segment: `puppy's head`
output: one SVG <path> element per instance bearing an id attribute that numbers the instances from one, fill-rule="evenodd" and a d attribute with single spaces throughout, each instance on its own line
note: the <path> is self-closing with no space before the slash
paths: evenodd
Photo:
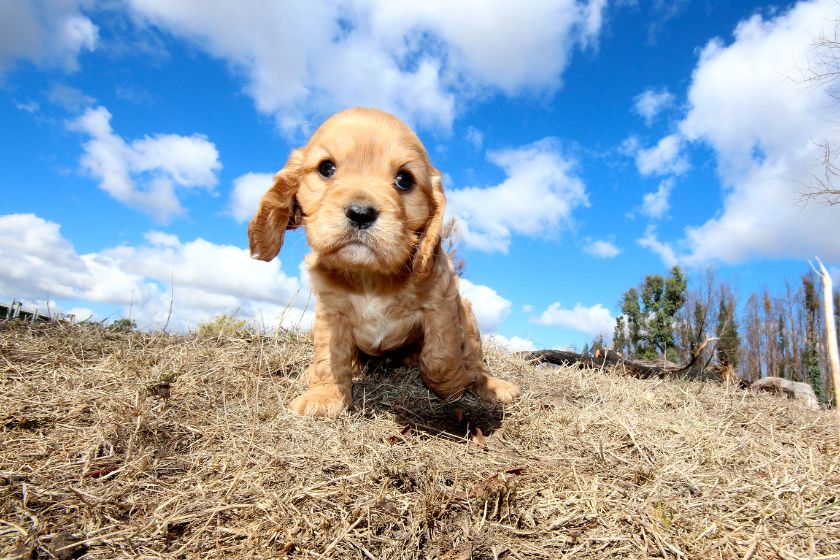
<path id="1" fill-rule="evenodd" d="M 285 166 L 275 177 L 274 184 L 263 197 L 249 228 L 250 251 L 255 258 L 268 261 L 274 258 L 281 248 L 285 230 L 305 225 L 309 244 L 323 265 L 338 269 L 388 274 L 409 270 L 425 275 L 439 242 L 442 217 L 445 204 L 440 173 L 431 166 L 427 153 L 417 136 L 403 123 L 391 115 L 378 110 L 357 108 L 344 111 L 333 116 L 318 129 L 304 147 L 294 150 Z"/>

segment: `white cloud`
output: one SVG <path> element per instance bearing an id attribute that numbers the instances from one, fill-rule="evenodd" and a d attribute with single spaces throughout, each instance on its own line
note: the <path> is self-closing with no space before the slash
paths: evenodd
<path id="1" fill-rule="evenodd" d="M 538 317 L 531 318 L 532 322 L 548 326 L 557 326 L 576 331 L 593 336 L 600 334 L 607 335 L 611 334 L 614 328 L 615 320 L 608 309 L 599 303 L 587 308 L 578 302 L 572 309 L 564 309 L 559 302 L 554 302 Z"/>
<path id="2" fill-rule="evenodd" d="M 68 128 L 90 136 L 90 140 L 85 142 L 81 165 L 84 170 L 100 180 L 100 188 L 127 206 L 140 209 L 163 223 L 184 212 L 178 199 L 177 191 L 198 188 L 211 189 L 217 182 L 216 174 L 221 167 L 218 152 L 214 144 L 201 135 L 184 136 L 162 134 L 135 140 L 129 143 L 114 133 L 111 127 L 111 113 L 102 106 L 88 109 L 77 119 L 68 123 Z"/>
<path id="3" fill-rule="evenodd" d="M 497 333 L 486 336 L 485 340 L 491 343 L 501 347 L 511 352 L 526 351 L 534 351 L 537 349 L 533 341 L 521 337 L 515 336 L 508 338 Z"/>
<path id="4" fill-rule="evenodd" d="M 470 301 L 481 332 L 495 332 L 499 324 L 510 314 L 512 303 L 501 296 L 494 290 L 487 286 L 475 284 L 463 277 L 459 281 L 460 295 Z"/>
<path id="5" fill-rule="evenodd" d="M 504 0 L 449 2 L 442 0 L 399 4 L 386 0 L 321 1 L 305 2 L 214 1 L 172 2 L 164 0 L 130 0 L 130 5 L 137 18 L 191 41 L 205 51 L 228 62 L 247 79 L 245 90 L 252 96 L 259 111 L 273 115 L 283 129 L 307 128 L 307 122 L 351 105 L 376 106 L 395 113 L 413 123 L 449 129 L 454 118 L 459 100 L 485 95 L 488 89 L 513 95 L 528 91 L 556 91 L 573 49 L 595 41 L 600 29 L 604 0 L 545 0 L 530 3 L 527 9 Z"/>
<path id="6" fill-rule="evenodd" d="M 40 104 L 33 100 L 28 100 L 23 102 L 15 100 L 14 102 L 17 109 L 24 111 L 31 114 L 37 113 L 40 109 Z"/>
<path id="7" fill-rule="evenodd" d="M 664 265 L 670 268 L 679 263 L 679 261 L 673 249 L 669 244 L 659 241 L 656 232 L 655 226 L 651 225 L 646 228 L 644 235 L 636 241 L 641 246 L 650 250 L 660 257 Z"/>
<path id="8" fill-rule="evenodd" d="M 27 60 L 39 65 L 58 65 L 70 72 L 78 67 L 77 58 L 82 51 L 93 51 L 98 41 L 98 28 L 80 10 L 90 2 L 74 0 L 3 0 L 0 4 L 0 74 L 12 67 L 17 60 Z"/>
<path id="9" fill-rule="evenodd" d="M 235 220 L 239 222 L 244 222 L 250 220 L 255 213 L 259 204 L 261 198 L 271 186 L 273 181 L 273 174 L 267 173 L 253 173 L 249 172 L 235 179 L 230 201 L 230 211 Z"/>
<path id="10" fill-rule="evenodd" d="M 94 321 L 98 320 L 98 316 L 92 309 L 85 307 L 74 307 L 62 312 L 67 316 L 72 315 L 77 322 L 86 321 Z"/>
<path id="11" fill-rule="evenodd" d="M 593 256 L 600 258 L 613 258 L 620 254 L 620 249 L 615 244 L 610 241 L 602 240 L 591 240 L 584 247 L 585 252 Z"/>
<path id="12" fill-rule="evenodd" d="M 834 0 L 815 0 L 796 4 L 792 9 L 768 20 L 756 15 L 740 23 L 734 33 L 734 40 L 729 46 L 719 39 L 709 42 L 701 53 L 688 94 L 689 111 L 679 128 L 687 140 L 708 144 L 715 153 L 725 196 L 722 210 L 701 226 L 686 229 L 688 252 L 683 258 L 686 263 L 700 265 L 715 261 L 734 263 L 757 257 L 786 258 L 806 258 L 818 253 L 828 260 L 840 260 L 840 236 L 836 235 L 838 220 L 837 209 L 815 203 L 801 206 L 800 194 L 813 179 L 821 154 L 816 144 L 836 137 L 836 101 L 825 88 L 802 82 L 802 69 L 809 68 L 814 42 L 821 36 L 833 36 L 839 6 Z"/>
<path id="13" fill-rule="evenodd" d="M 651 126 L 656 116 L 673 105 L 675 96 L 666 89 L 663 89 L 658 91 L 648 88 L 634 99 L 634 109 L 644 120 L 647 125 Z"/>
<path id="14" fill-rule="evenodd" d="M 49 296 L 123 306 L 125 316 L 132 309 L 132 315 L 142 327 L 161 328 L 168 318 L 170 298 L 175 302 L 169 327 L 182 330 L 221 313 L 234 314 L 247 319 L 259 317 L 270 325 L 277 324 L 285 309 L 284 324 L 293 325 L 302 320 L 303 328 L 311 324 L 311 313 L 304 313 L 309 296 L 307 287 L 298 278 L 285 275 L 278 260 L 267 263 L 250 259 L 247 249 L 226 245 L 217 245 L 201 239 L 185 242 L 173 235 L 160 232 L 149 232 L 146 236 L 147 243 L 135 246 L 122 245 L 80 255 L 60 233 L 60 225 L 30 214 L 0 216 L 0 293 L 37 299 Z"/>
<path id="15" fill-rule="evenodd" d="M 88 279 L 87 270 L 84 263 L 75 252 L 71 244 L 61 237 L 58 224 L 47 222 L 30 214 L 13 214 L 0 217 L 0 293 L 20 297 L 24 296 L 41 297 L 49 295 L 59 297 L 70 297 L 78 293 Z"/>
<path id="16" fill-rule="evenodd" d="M 631 157 L 635 157 L 635 154 L 641 149 L 641 144 L 639 139 L 636 135 L 632 135 L 627 138 L 623 140 L 619 147 L 619 152 L 624 155 Z"/>
<path id="17" fill-rule="evenodd" d="M 676 133 L 663 138 L 653 147 L 646 149 L 639 149 L 636 153 L 636 163 L 639 173 L 644 176 L 673 174 L 678 175 L 685 173 L 689 168 L 688 160 L 681 152 L 682 138 Z"/>
<path id="18" fill-rule="evenodd" d="M 466 133 L 466 138 L 472 147 L 477 150 L 481 149 L 483 142 L 483 133 L 478 129 L 472 126 L 468 126 Z"/>
<path id="19" fill-rule="evenodd" d="M 62 84 L 55 84 L 47 91 L 47 97 L 51 102 L 61 106 L 69 111 L 78 111 L 91 105 L 95 102 L 95 99 L 85 94 L 81 91 L 75 88 Z"/>
<path id="20" fill-rule="evenodd" d="M 144 234 L 144 238 L 152 245 L 167 247 L 176 247 L 181 243 L 177 236 L 158 231 L 149 231 Z"/>
<path id="21" fill-rule="evenodd" d="M 655 192 L 647 193 L 643 196 L 642 209 L 642 213 L 651 218 L 656 219 L 660 218 L 666 214 L 670 208 L 669 198 L 674 185 L 674 178 L 668 178 L 661 181 Z"/>
<path id="22" fill-rule="evenodd" d="M 458 221 L 459 231 L 466 246 L 482 250 L 507 252 L 513 234 L 529 236 L 550 236 L 573 224 L 572 213 L 576 207 L 589 205 L 585 185 L 571 173 L 575 163 L 563 156 L 556 141 L 550 138 L 519 148 L 488 153 L 488 160 L 505 170 L 506 178 L 502 183 L 488 188 L 472 187 L 447 191 L 447 213 Z"/>

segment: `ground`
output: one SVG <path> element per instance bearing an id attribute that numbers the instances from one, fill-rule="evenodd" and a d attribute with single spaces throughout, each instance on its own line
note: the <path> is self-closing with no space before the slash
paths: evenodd
<path id="1" fill-rule="evenodd" d="M 96 325 L 29 325 L 12 321 L 0 323 L 0 558 L 438 558 L 445 559 L 628 558 L 840 558 L 840 450 L 831 412 L 808 410 L 795 401 L 706 382 L 636 379 L 594 369 L 539 367 L 493 347 L 486 356 L 493 373 L 523 385 L 525 396 L 503 410 L 468 397 L 447 404 L 430 394 L 414 371 L 370 363 L 354 387 L 355 410 L 337 419 L 295 417 L 283 405 L 304 389 L 301 373 L 313 356 L 308 337 L 291 332 L 212 337 L 112 331 Z"/>

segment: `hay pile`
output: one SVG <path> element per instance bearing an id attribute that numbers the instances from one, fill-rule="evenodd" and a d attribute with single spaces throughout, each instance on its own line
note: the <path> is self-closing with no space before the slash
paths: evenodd
<path id="1" fill-rule="evenodd" d="M 829 412 L 808 410 L 795 401 L 697 382 L 636 380 L 594 370 L 535 368 L 516 357 L 490 348 L 487 360 L 495 373 L 523 384 L 526 395 L 503 412 L 469 397 L 449 405 L 429 395 L 414 371 L 370 365 L 354 389 L 357 411 L 336 420 L 295 417 L 283 405 L 302 390 L 301 373 L 313 355 L 307 338 L 293 333 L 219 338 L 108 331 L 97 326 L 29 326 L 8 321 L 0 325 L 0 553 L 3 558 L 406 558 L 486 559 L 583 558 L 840 558 L 840 468 L 836 431 Z"/>

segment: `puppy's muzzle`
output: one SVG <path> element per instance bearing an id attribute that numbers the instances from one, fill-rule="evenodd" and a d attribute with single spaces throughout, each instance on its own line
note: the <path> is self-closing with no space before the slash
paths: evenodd
<path id="1" fill-rule="evenodd" d="M 364 204 L 354 203 L 346 207 L 345 214 L 353 227 L 359 230 L 363 230 L 372 226 L 375 222 L 380 212 L 373 206 Z"/>

